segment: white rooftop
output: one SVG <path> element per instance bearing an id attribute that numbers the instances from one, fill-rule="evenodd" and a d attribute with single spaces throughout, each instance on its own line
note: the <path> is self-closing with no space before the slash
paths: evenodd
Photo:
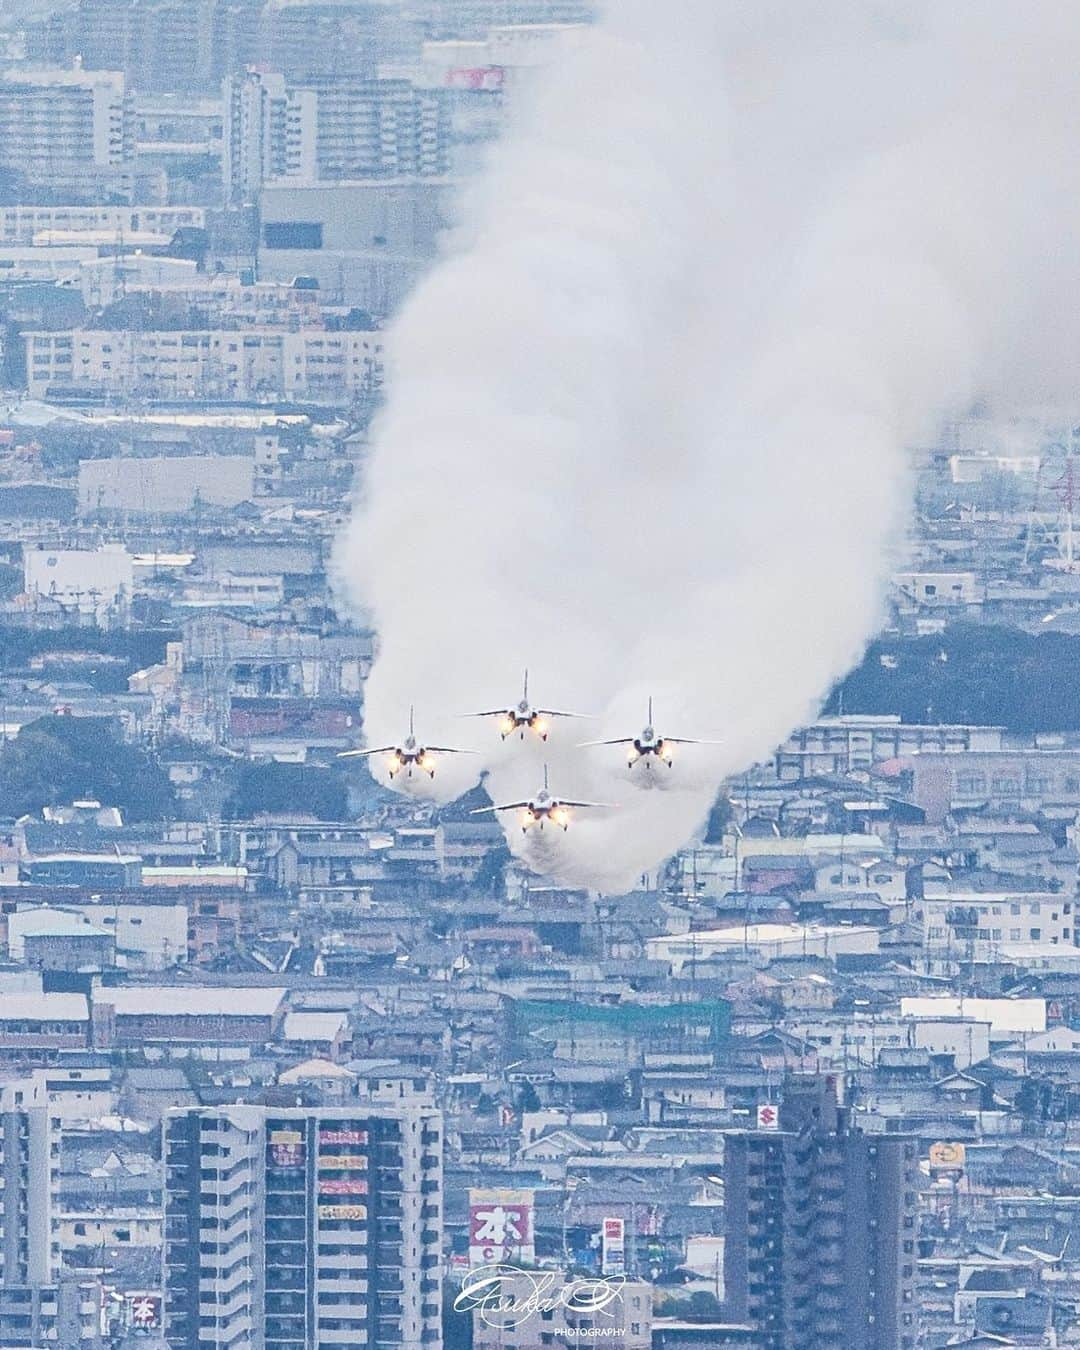
<path id="1" fill-rule="evenodd" d="M 89 1017 L 88 1003 L 85 995 L 72 993 L 6 994 L 0 1000 L 0 1021 L 86 1021 Z"/>
<path id="2" fill-rule="evenodd" d="M 301 1011 L 288 1013 L 284 1019 L 283 1032 L 286 1041 L 332 1041 L 347 1024 L 346 1014 L 342 1012 Z"/>
<path id="3" fill-rule="evenodd" d="M 271 1016 L 278 1010 L 287 991 L 282 988 L 247 987 L 193 987 L 169 985 L 140 986 L 95 986 L 94 1002 L 113 1005 L 117 1016 L 136 1016 L 149 1015 L 202 1017 L 211 1016 Z"/>
<path id="4" fill-rule="evenodd" d="M 1012 999 L 1002 998 L 998 999 L 944 995 L 940 996 L 901 997 L 901 1016 L 918 1019 L 955 1018 L 990 1023 L 992 1031 L 1041 1032 L 1046 1029 L 1046 1002 L 1043 998 Z M 1054 948 L 1055 952 L 1067 951 L 1067 948 Z"/>

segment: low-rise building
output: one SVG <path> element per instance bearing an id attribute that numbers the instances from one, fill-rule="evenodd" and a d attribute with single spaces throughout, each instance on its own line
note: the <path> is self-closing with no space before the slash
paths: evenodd
<path id="1" fill-rule="evenodd" d="M 58 332 L 26 332 L 27 390 L 34 399 L 62 393 L 69 395 L 134 394 L 150 400 L 232 402 L 289 399 L 346 404 L 377 389 L 382 377 L 384 338 L 380 332 L 275 329 L 265 327 L 206 330 L 83 329 Z"/>

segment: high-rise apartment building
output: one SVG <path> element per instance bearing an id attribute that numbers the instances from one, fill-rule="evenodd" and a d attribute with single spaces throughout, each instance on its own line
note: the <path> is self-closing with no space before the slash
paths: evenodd
<path id="1" fill-rule="evenodd" d="M 59 1244 L 52 1239 L 59 1168 L 59 1130 L 52 1125 L 45 1074 L 39 1073 L 34 1078 L 14 1081 L 0 1088 L 0 1141 L 3 1151 L 0 1167 L 0 1285 L 25 1287 L 52 1284 L 59 1265 Z"/>
<path id="2" fill-rule="evenodd" d="M 255 0 L 77 0 L 25 25 L 27 55 L 33 64 L 66 66 L 79 56 L 87 69 L 121 70 L 126 75 L 129 87 L 139 92 L 215 94 L 224 79 L 255 62 L 282 73 L 295 82 L 314 74 L 346 74 L 370 79 L 380 60 L 407 62 L 416 56 L 423 33 L 419 22 L 380 0 Z"/>
<path id="3" fill-rule="evenodd" d="M 442 91 L 419 88 L 404 80 L 377 80 L 313 76 L 300 88 L 278 73 L 250 70 L 226 80 L 223 169 L 227 199 L 234 204 L 255 202 L 265 183 L 312 183 L 443 176 L 448 171 L 450 135 L 448 104 Z"/>
<path id="4" fill-rule="evenodd" d="M 46 191 L 63 200 L 131 200 L 134 129 L 132 106 L 122 73 L 114 71 L 89 71 L 77 67 L 69 69 L 6 71 L 0 78 L 0 171 L 19 190 Z"/>
<path id="5" fill-rule="evenodd" d="M 333 1347 L 438 1347 L 441 1343 L 442 1126 L 439 1111 L 423 1106 L 379 1110 L 358 1104 L 355 1109 L 228 1107 L 169 1111 L 163 1124 L 166 1173 L 166 1341 L 175 1350 L 329 1350 Z"/>
<path id="6" fill-rule="evenodd" d="M 75 5 L 55 10 L 46 18 L 26 26 L 27 55 L 35 64 L 68 65 L 78 57 L 86 69 L 122 71 L 131 90 L 156 92 L 209 93 L 216 91 L 225 75 L 257 58 L 260 18 L 266 0 L 81 0 Z"/>
<path id="7" fill-rule="evenodd" d="M 790 1080 L 776 1127 L 730 1133 L 725 1141 L 725 1196 L 727 1224 L 724 1271 L 728 1312 L 732 1320 L 757 1326 L 760 1350 L 910 1350 L 916 1345 L 914 1289 L 917 1152 L 916 1142 L 895 1134 L 865 1134 L 851 1127 L 848 1113 L 837 1105 L 831 1081 L 817 1078 Z"/>
<path id="8" fill-rule="evenodd" d="M 289 88 L 282 74 L 251 69 L 226 80 L 224 88 L 224 122 L 223 175 L 227 200 L 238 205 L 257 201 L 264 181 L 274 179 L 312 181 L 317 178 L 316 157 L 317 97 L 314 92 Z"/>

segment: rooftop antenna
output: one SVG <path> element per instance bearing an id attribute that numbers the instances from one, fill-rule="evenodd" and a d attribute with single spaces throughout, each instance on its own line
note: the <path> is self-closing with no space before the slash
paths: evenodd
<path id="1" fill-rule="evenodd" d="M 1061 504 L 1063 517 L 1062 529 L 1059 538 L 1059 548 L 1065 570 L 1074 571 L 1075 552 L 1074 512 L 1077 488 L 1075 473 L 1075 460 L 1071 450 L 1066 459 L 1064 472 L 1055 485 L 1055 492 Z"/>

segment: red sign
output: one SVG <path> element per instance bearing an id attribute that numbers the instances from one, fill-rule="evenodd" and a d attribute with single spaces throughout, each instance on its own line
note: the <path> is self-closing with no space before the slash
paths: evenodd
<path id="1" fill-rule="evenodd" d="M 498 91 L 502 89 L 505 81 L 505 69 L 499 65 L 473 68 L 452 68 L 447 71 L 445 82 L 447 88 L 483 91 Z"/>
<path id="2" fill-rule="evenodd" d="M 346 1195 L 365 1195 L 368 1191 L 367 1181 L 360 1179 L 324 1179 L 319 1181 L 319 1191 L 323 1194 Z"/>
<path id="3" fill-rule="evenodd" d="M 759 1129 L 777 1129 L 779 1125 L 779 1116 L 777 1108 L 773 1104 L 758 1105 L 757 1112 L 757 1125 Z"/>
<path id="4" fill-rule="evenodd" d="M 367 1130 L 343 1129 L 337 1130 L 320 1130 L 319 1135 L 320 1144 L 342 1145 L 357 1144 L 368 1144 L 368 1134 Z"/>
<path id="5" fill-rule="evenodd" d="M 533 1192 L 512 1190 L 474 1190 L 470 1190 L 469 1219 L 470 1266 L 474 1267 L 504 1260 L 532 1260 L 534 1255 Z"/>
<path id="6" fill-rule="evenodd" d="M 130 1294 L 129 1299 L 129 1313 L 131 1326 L 141 1330 L 159 1330 L 162 1326 L 162 1296 L 155 1294 Z"/>

